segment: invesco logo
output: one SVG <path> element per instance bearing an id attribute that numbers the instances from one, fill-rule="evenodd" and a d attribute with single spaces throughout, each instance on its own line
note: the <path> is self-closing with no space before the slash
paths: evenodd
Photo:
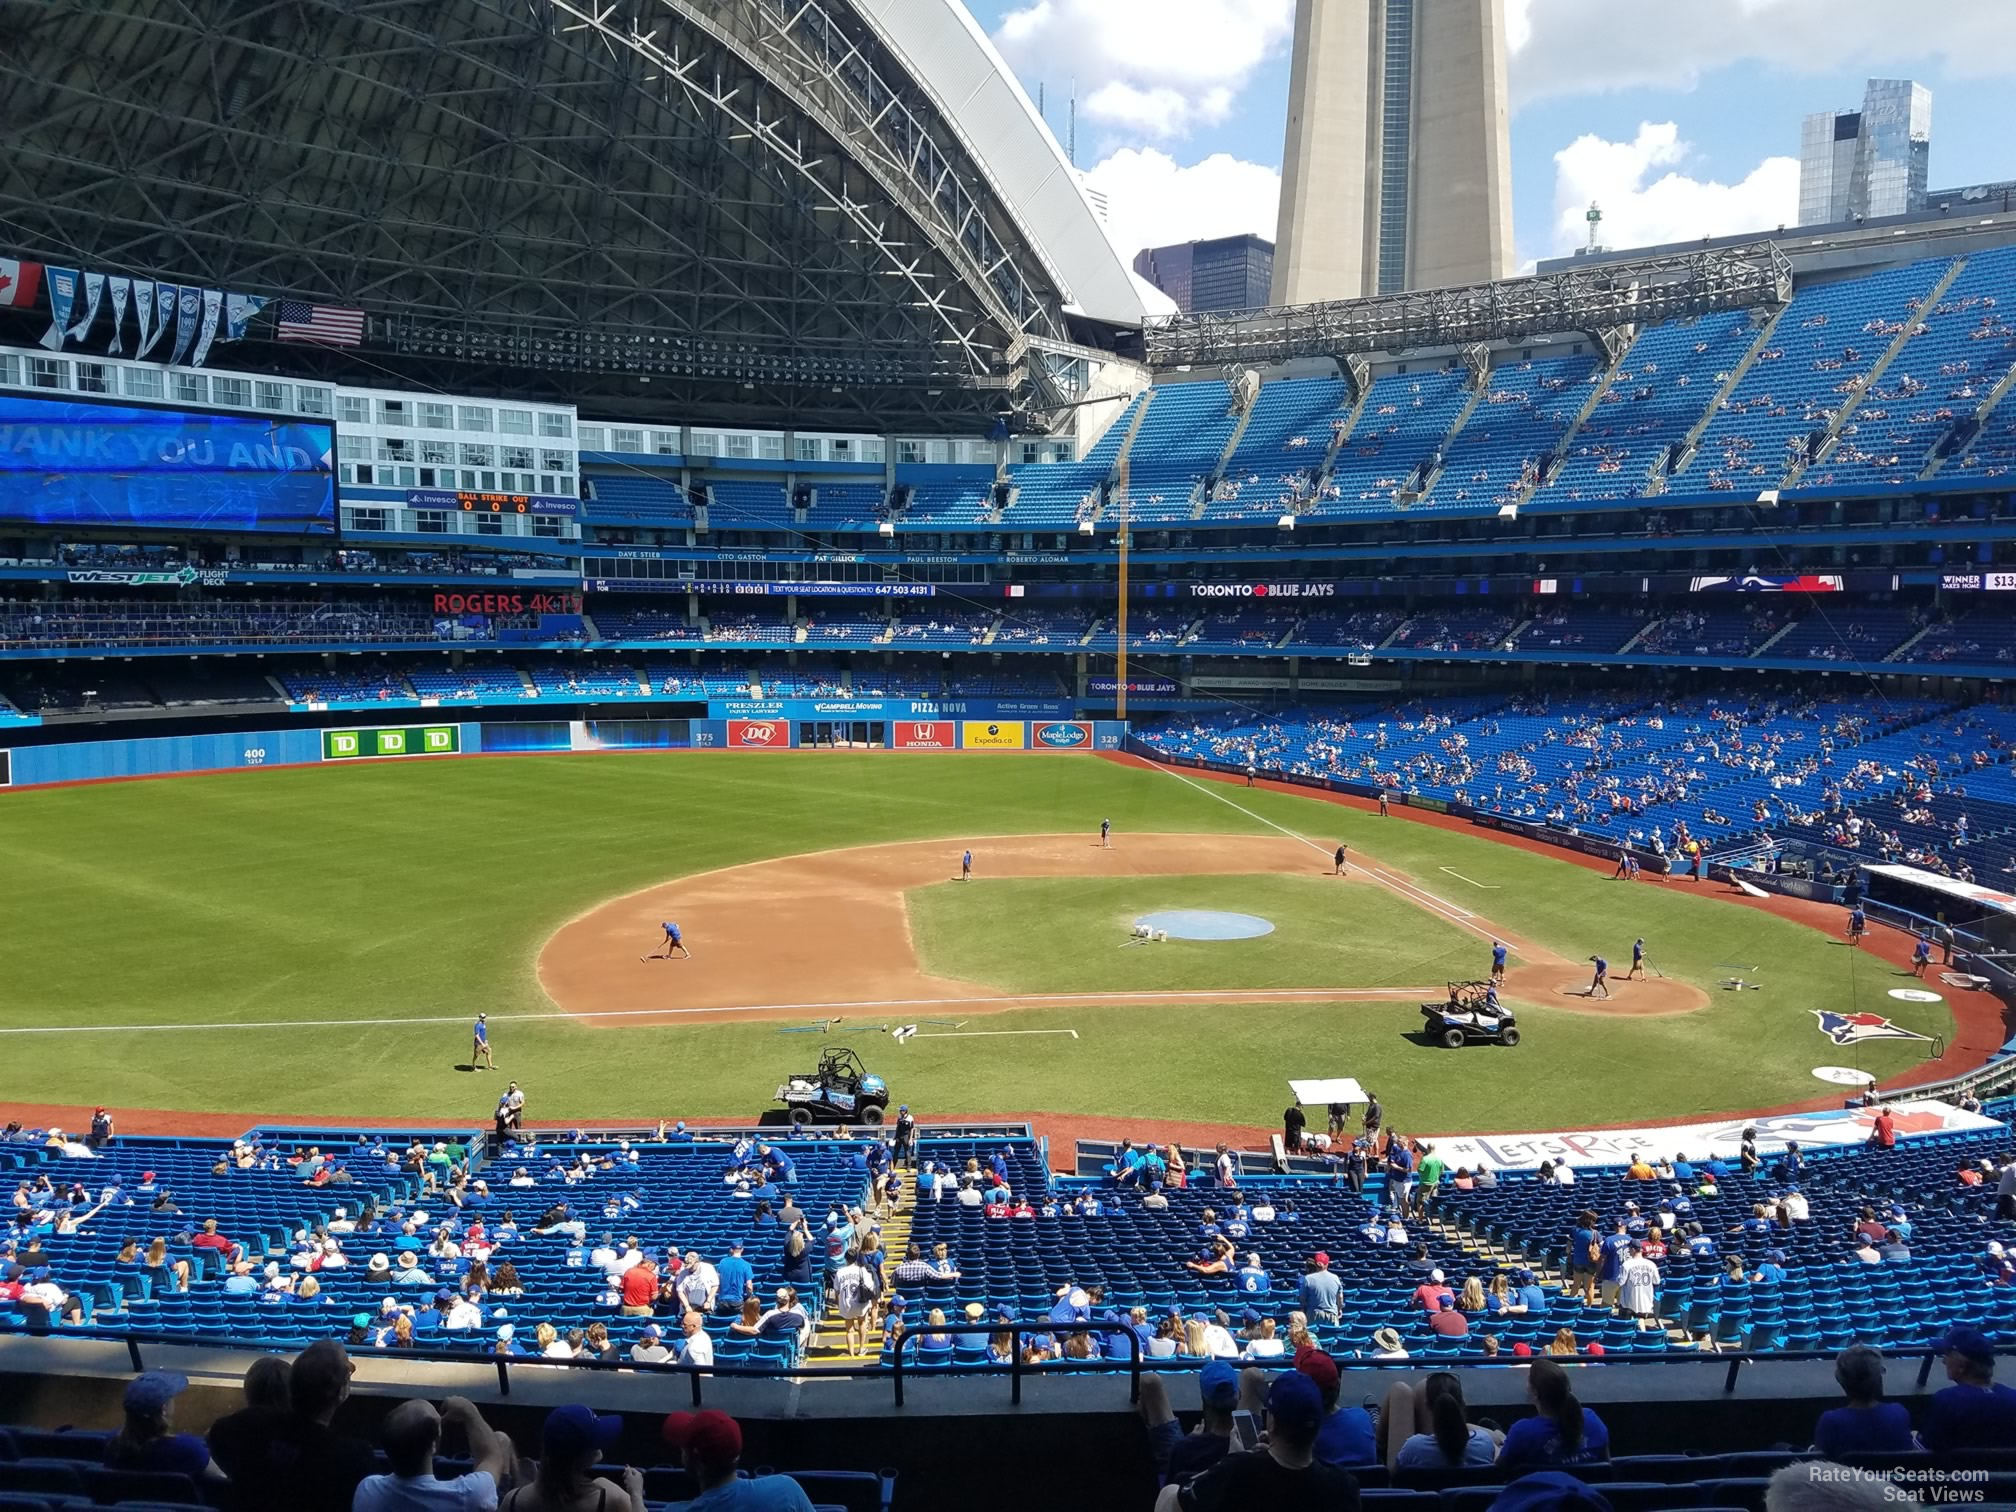
<path id="1" fill-rule="evenodd" d="M 1040 744 L 1055 748 L 1074 748 L 1086 744 L 1089 738 L 1088 732 L 1082 724 L 1070 723 L 1054 723 L 1040 726 L 1035 733 Z"/>

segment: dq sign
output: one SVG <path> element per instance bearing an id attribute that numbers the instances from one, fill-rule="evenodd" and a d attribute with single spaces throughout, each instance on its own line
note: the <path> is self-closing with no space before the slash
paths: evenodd
<path id="1" fill-rule="evenodd" d="M 1037 723 L 1034 728 L 1034 738 L 1037 745 L 1051 749 L 1064 750 L 1088 748 L 1092 742 L 1092 730 L 1087 724 L 1076 722 Z"/>
<path id="2" fill-rule="evenodd" d="M 899 722 L 894 723 L 890 743 L 890 749 L 933 750 L 952 750 L 958 748 L 957 725 L 950 721 L 927 721 Z"/>
<path id="3" fill-rule="evenodd" d="M 726 743 L 730 748 L 754 748 L 767 749 L 788 748 L 791 744 L 789 727 L 784 723 L 779 721 L 736 720 L 727 722 Z"/>

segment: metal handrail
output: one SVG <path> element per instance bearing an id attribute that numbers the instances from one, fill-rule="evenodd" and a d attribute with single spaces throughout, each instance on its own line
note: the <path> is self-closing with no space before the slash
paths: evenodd
<path id="1" fill-rule="evenodd" d="M 1117 1331 L 1123 1333 L 1130 1342 L 1130 1358 L 1128 1362 L 1130 1403 L 1139 1403 L 1143 1356 L 1142 1341 L 1130 1326 L 1109 1321 L 1061 1322 L 1033 1322 L 927 1325 L 929 1332 L 942 1334 L 979 1335 L 1011 1334 L 1017 1347 L 1005 1367 L 989 1362 L 961 1367 L 957 1364 L 926 1367 L 936 1374 L 995 1373 L 1005 1368 L 1011 1379 L 1011 1405 L 1021 1405 L 1024 1366 L 1019 1345 L 1023 1336 Z M 904 1406 L 905 1354 L 910 1341 L 920 1338 L 926 1329 L 907 1331 L 894 1350 L 895 1406 Z M 1105 1368 L 1117 1362 L 1102 1358 L 1067 1362 L 1073 1370 L 1089 1369 L 1089 1373 L 1109 1373 Z"/>
<path id="2" fill-rule="evenodd" d="M 688 1378 L 694 1407 L 703 1405 L 702 1378 L 772 1380 L 890 1378 L 896 1407 L 905 1405 L 906 1375 L 922 1368 L 934 1376 L 1009 1376 L 1012 1403 L 1020 1405 L 1022 1377 L 1034 1367 L 1022 1365 L 1019 1350 L 1010 1364 L 953 1362 L 942 1366 L 904 1366 L 905 1349 L 899 1344 L 891 1364 L 744 1366 L 577 1359 L 561 1362 L 534 1356 L 504 1356 L 415 1346 L 393 1350 L 372 1349 L 361 1356 L 468 1366 L 489 1362 L 497 1370 L 499 1395 L 510 1396 L 512 1366 L 545 1370 L 568 1369 Z M 1727 1364 L 1723 1393 L 1732 1395 L 1744 1365 L 1835 1361 L 1836 1350 L 1673 1350 L 1658 1354 L 1538 1356 L 1569 1364 L 1665 1366 Z M 1145 1360 L 1137 1334 L 1111 1322 L 1062 1323 L 1047 1320 L 1035 1322 L 931 1325 L 932 1333 L 1032 1335 L 1124 1331 L 1134 1340 L 1126 1363 L 1106 1358 L 1069 1362 L 1068 1374 L 1129 1375 L 1130 1401 L 1138 1401 Z M 134 1373 L 147 1369 L 143 1346 L 240 1350 L 248 1354 L 272 1353 L 235 1338 L 150 1332 L 100 1336 L 0 1328 L 0 1346 L 13 1337 L 73 1344 L 124 1344 Z M 1478 1368 L 1519 1363 L 1510 1357 L 1449 1359 L 1432 1353 L 1400 1359 L 1348 1358 L 1337 1361 L 1342 1369 L 1389 1371 Z M 1923 1390 L 1942 1354 L 1928 1346 L 1885 1349 L 1890 1359 L 1919 1359 L 1916 1385 Z M 1207 1363 L 1191 1357 L 1170 1357 L 1156 1368 L 1188 1373 Z M 2016 1346 L 1995 1351 L 1999 1357 L 2016 1358 Z M 906 1333 L 903 1344 L 927 1331 L 921 1329 Z M 1293 1363 L 1284 1355 L 1281 1369 Z"/>

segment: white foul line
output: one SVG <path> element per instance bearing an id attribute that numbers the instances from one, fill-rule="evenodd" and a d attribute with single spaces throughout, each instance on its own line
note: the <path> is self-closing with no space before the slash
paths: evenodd
<path id="1" fill-rule="evenodd" d="M 839 1010 L 888 1010 L 931 1007 L 985 1008 L 1013 1004 L 1096 1004 L 1106 1002 L 1150 1001 L 1175 1004 L 1223 1000 L 1250 1002 L 1265 999 L 1329 1001 L 1348 998 L 1405 999 L 1434 991 L 1426 987 L 1200 990 L 1184 989 L 1112 992 L 1011 994 L 988 997 L 955 997 L 757 1004 L 571 1012 L 558 1011 L 503 1015 L 491 1020 L 492 1025 L 548 1020 L 653 1019 L 682 1016 L 776 1012 L 839 1015 Z M 0 1027 L 0 1035 L 111 1034 L 328 1027 L 376 1027 L 468 1023 L 469 1014 L 263 1021 L 109 1025 L 37 1025 Z"/>
<path id="2" fill-rule="evenodd" d="M 1079 1039 L 1078 1031 L 1070 1029 L 1037 1029 L 1031 1030 L 959 1031 L 946 1031 L 935 1033 L 920 1032 L 910 1038 L 917 1039 L 930 1039 L 950 1037 L 1007 1037 L 1041 1035 L 1067 1035 L 1075 1040 Z"/>
<path id="3" fill-rule="evenodd" d="M 1495 938 L 1492 934 L 1471 922 L 1476 916 L 1468 910 L 1428 892 L 1410 880 L 1369 865 L 1361 865 L 1361 871 L 1379 881 L 1416 904 L 1481 938 Z M 1310 848 L 1327 859 L 1331 857 L 1331 851 L 1296 831 L 1255 812 L 1214 790 L 1217 784 L 1206 785 L 1188 778 L 1171 768 L 1144 757 L 1152 769 L 1183 783 Z"/>
<path id="4" fill-rule="evenodd" d="M 1493 884 L 1484 884 L 1463 874 L 1448 866 L 1440 866 L 1438 869 L 1475 887 L 1486 890 L 1499 890 L 1499 885 Z"/>

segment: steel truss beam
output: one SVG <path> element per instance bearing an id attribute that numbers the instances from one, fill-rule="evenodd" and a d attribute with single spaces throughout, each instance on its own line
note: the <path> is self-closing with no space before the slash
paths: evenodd
<path id="1" fill-rule="evenodd" d="M 1720 311 L 1783 304 L 1792 296 L 1790 262 L 1775 244 L 1767 241 L 1749 246 L 1653 257 L 1464 287 L 1403 292 L 1362 299 L 1229 314 L 1183 316 L 1149 328 L 1147 342 L 1150 363 L 1159 368 L 1206 365 L 1255 366 L 1311 357 L 1335 357 L 1519 341 L 1526 337 L 1573 332 L 1596 333 L 1626 325 L 1658 322 Z"/>
<path id="2" fill-rule="evenodd" d="M 1027 338 L 1065 335 L 1059 287 L 950 125 L 852 13 L 793 0 L 640 0 L 651 29 L 567 0 L 0 0 L 0 253 L 163 279 L 362 306 L 374 317 L 364 361 L 421 357 L 475 365 L 549 361 L 560 387 L 623 385 L 628 374 L 664 373 L 659 392 L 719 384 L 731 410 L 752 384 L 824 394 L 846 386 L 976 394 L 990 414 L 1028 383 L 1019 360 Z M 308 359 L 290 348 L 239 349 L 283 366 Z"/>

